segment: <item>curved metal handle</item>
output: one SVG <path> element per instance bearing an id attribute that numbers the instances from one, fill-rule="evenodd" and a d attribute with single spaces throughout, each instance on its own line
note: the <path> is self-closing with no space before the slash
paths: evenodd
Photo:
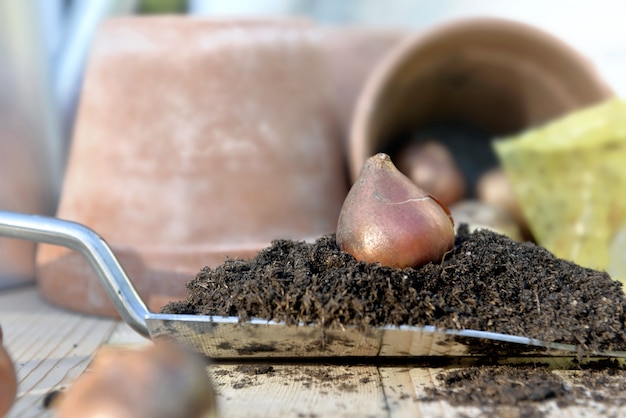
<path id="1" fill-rule="evenodd" d="M 118 312 L 127 324 L 140 334 L 149 338 L 146 317 L 150 312 L 132 284 L 107 243 L 96 232 L 81 224 L 56 218 L 5 211 L 0 211 L 0 236 L 4 236 L 14 238 L 63 246 L 79 252 L 83 255 L 97 275 L 99 280 Z"/>

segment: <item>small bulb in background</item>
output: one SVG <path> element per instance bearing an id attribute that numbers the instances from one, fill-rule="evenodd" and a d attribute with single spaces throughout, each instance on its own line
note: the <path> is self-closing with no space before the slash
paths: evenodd
<path id="1" fill-rule="evenodd" d="M 514 192 L 510 181 L 505 172 L 502 168 L 496 168 L 488 171 L 481 175 L 476 186 L 476 195 L 478 199 L 487 205 L 501 209 L 507 212 L 517 223 L 523 236 L 528 239 L 530 235 L 528 223 L 524 215 L 521 207 Z"/>
<path id="2" fill-rule="evenodd" d="M 458 225 L 467 224 L 470 232 L 480 229 L 487 229 L 505 235 L 514 240 L 523 241 L 522 233 L 518 224 L 508 212 L 501 208 L 489 205 L 480 201 L 474 200 L 465 200 L 456 203 L 450 206 L 450 210 L 454 219 Z"/>
<path id="3" fill-rule="evenodd" d="M 442 143 L 434 140 L 424 142 L 413 140 L 398 150 L 395 157 L 397 168 L 418 186 L 436 198 L 446 206 L 463 199 L 466 193 L 467 182 L 451 151 Z"/>

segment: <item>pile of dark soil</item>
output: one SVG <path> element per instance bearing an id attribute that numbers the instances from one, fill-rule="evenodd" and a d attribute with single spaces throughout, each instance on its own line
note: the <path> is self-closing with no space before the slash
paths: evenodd
<path id="1" fill-rule="evenodd" d="M 166 313 L 230 316 L 238 316 L 242 321 L 253 317 L 282 321 L 288 324 L 309 323 L 327 327 L 351 325 L 363 328 L 382 325 L 432 325 L 444 328 L 471 329 L 526 336 L 548 341 L 580 345 L 582 351 L 598 349 L 626 349 L 625 296 L 620 283 L 611 279 L 606 273 L 588 269 L 555 257 L 542 247 L 529 243 L 521 243 L 487 230 L 469 233 L 463 225 L 459 230 L 454 248 L 439 264 L 428 264 L 419 268 L 396 269 L 359 262 L 338 248 L 333 235 L 322 237 L 313 243 L 278 240 L 250 260 L 228 260 L 216 269 L 204 268 L 188 285 L 189 295 L 186 301 L 170 303 L 161 310 Z"/>

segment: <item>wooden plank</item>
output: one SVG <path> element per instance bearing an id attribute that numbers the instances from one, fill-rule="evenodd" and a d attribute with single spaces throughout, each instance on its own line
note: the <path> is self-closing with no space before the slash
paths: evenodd
<path id="1" fill-rule="evenodd" d="M 276 416 L 285 417 L 385 417 L 389 416 L 380 382 L 380 377 L 375 366 L 297 365 L 246 364 L 244 365 L 212 365 L 209 370 L 219 395 L 219 407 L 223 416 L 248 418 Z"/>
<path id="2" fill-rule="evenodd" d="M 438 374 L 452 369 L 435 367 L 397 366 L 336 365 L 251 363 L 243 362 L 239 364 L 212 364 L 207 368 L 218 392 L 218 401 L 222 416 L 249 418 L 270 416 L 301 417 L 389 417 L 393 418 L 416 417 L 474 417 L 485 416 L 486 411 L 478 407 L 451 406 L 447 401 L 426 402 L 421 400 L 428 389 L 441 385 Z M 66 387 L 83 372 L 96 350 L 103 344 L 139 346 L 152 343 L 140 336 L 127 325 L 116 320 L 82 315 L 51 306 L 40 298 L 34 286 L 0 292 L 0 321 L 5 335 L 5 345 L 16 363 L 19 382 L 19 398 L 7 416 L 13 418 L 50 417 L 52 412 L 42 409 L 42 398 L 52 390 Z M 579 405 L 562 408 L 553 400 L 536 405 L 538 411 L 548 417 L 626 416 L 626 408 L 587 400 Z M 556 358 L 534 359 L 551 365 L 570 386 L 576 385 L 577 372 L 570 359 Z M 519 408 L 497 406 L 488 411 L 493 416 L 524 416 Z M 617 379 L 606 384 L 626 385 L 623 381 Z M 603 387 L 595 388 L 601 396 Z"/>
<path id="3" fill-rule="evenodd" d="M 148 344 L 152 344 L 151 340 L 144 337 L 139 334 L 128 325 L 124 322 L 120 322 L 114 329 L 109 337 L 106 342 L 107 345 L 124 346 L 133 346 L 140 347 Z"/>
<path id="4" fill-rule="evenodd" d="M 612 395 L 606 390 L 610 384 L 621 389 L 626 385 L 622 377 L 617 377 L 612 380 L 608 378 L 603 383 L 594 389 L 596 398 L 590 397 L 580 401 L 577 405 L 562 406 L 555 400 L 548 400 L 524 406 L 494 405 L 460 406 L 449 404 L 446 400 L 429 402 L 417 401 L 427 396 L 427 389 L 441 387 L 442 381 L 436 377 L 441 373 L 453 371 L 455 367 L 438 368 L 434 367 L 421 367 L 408 370 L 408 375 L 414 390 L 413 409 L 405 403 L 399 402 L 401 415 L 393 413 L 393 416 L 436 417 L 445 418 L 462 416 L 467 418 L 488 416 L 509 417 L 534 416 L 571 418 L 580 418 L 592 416 L 626 416 L 626 402 L 621 406 L 616 404 L 597 402 L 593 399 L 609 399 Z M 576 368 L 573 358 L 545 357 L 535 359 L 537 363 L 546 365 L 553 369 L 553 372 L 564 379 L 566 385 L 573 387 L 577 384 L 574 378 L 582 372 Z M 395 375 L 391 374 L 386 386 L 400 382 L 403 388 L 408 385 L 407 376 L 402 371 L 398 371 Z M 512 364 L 533 362 L 533 359 L 511 359 L 504 362 Z M 622 399 L 626 401 L 626 394 Z M 404 398 L 409 399 L 405 393 Z M 387 395 L 388 401 L 391 396 Z"/>
<path id="5" fill-rule="evenodd" d="M 407 366 L 399 366 L 395 367 L 380 367 L 379 372 L 381 379 L 381 384 L 385 397 L 386 404 L 389 411 L 389 415 L 398 418 L 419 418 L 423 416 L 416 403 L 415 390 L 413 381 L 409 373 L 412 368 Z"/>
<path id="6" fill-rule="evenodd" d="M 7 416 L 11 418 L 49 416 L 49 412 L 43 408 L 43 397 L 52 390 L 66 387 L 85 369 L 94 351 L 110 337 L 118 325 L 117 320 L 80 315 L 54 307 L 42 300 L 33 286 L 0 292 L 0 323 L 3 329 L 5 345 L 15 364 L 18 377 L 18 399 Z"/>

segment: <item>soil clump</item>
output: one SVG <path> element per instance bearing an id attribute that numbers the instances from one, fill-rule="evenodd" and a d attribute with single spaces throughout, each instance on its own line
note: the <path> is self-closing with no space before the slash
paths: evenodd
<path id="1" fill-rule="evenodd" d="M 470 233 L 463 224 L 458 231 L 454 247 L 440 263 L 430 263 L 418 268 L 397 269 L 360 262 L 338 248 L 334 235 L 323 236 L 313 243 L 285 240 L 278 240 L 249 260 L 230 259 L 215 269 L 205 267 L 188 284 L 188 300 L 168 304 L 161 311 L 165 313 L 227 316 L 237 316 L 243 321 L 254 317 L 283 322 L 292 325 L 302 323 L 328 327 L 355 326 L 362 329 L 384 325 L 432 325 L 443 328 L 470 329 L 531 337 L 545 341 L 578 345 L 582 354 L 591 350 L 626 350 L 625 297 L 621 283 L 613 280 L 607 273 L 586 268 L 556 257 L 544 248 L 529 242 L 518 242 L 485 229 Z"/>
<path id="2" fill-rule="evenodd" d="M 623 365 L 617 361 L 605 359 L 583 363 L 569 370 L 555 370 L 546 364 L 496 365 L 486 365 L 446 371 L 439 374 L 436 378 L 439 384 L 433 387 L 426 388 L 426 394 L 415 400 L 424 401 L 444 401 L 454 406 L 480 406 L 484 416 L 508 416 L 541 417 L 552 415 L 542 406 L 547 402 L 554 402 L 559 411 L 571 406 L 594 406 L 600 416 L 611 416 L 612 408 L 619 408 L 626 404 L 624 393 L 626 386 L 626 372 Z"/>

